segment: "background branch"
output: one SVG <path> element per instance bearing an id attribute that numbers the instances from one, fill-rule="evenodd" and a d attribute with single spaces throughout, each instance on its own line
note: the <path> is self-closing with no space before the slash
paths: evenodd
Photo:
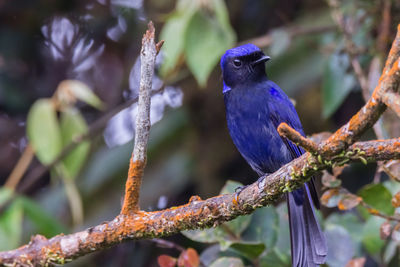
<path id="1" fill-rule="evenodd" d="M 334 25 L 319 25 L 317 26 L 307 27 L 293 26 L 286 29 L 287 33 L 289 34 L 290 38 L 294 38 L 299 36 L 313 34 L 319 34 L 327 32 L 336 30 L 336 26 Z M 262 36 L 244 41 L 240 43 L 240 45 L 244 44 L 251 43 L 259 47 L 266 47 L 272 44 L 273 40 L 273 36 L 270 32 Z"/>

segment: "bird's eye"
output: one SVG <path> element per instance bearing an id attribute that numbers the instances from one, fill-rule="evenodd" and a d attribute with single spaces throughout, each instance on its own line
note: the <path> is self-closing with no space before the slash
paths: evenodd
<path id="1" fill-rule="evenodd" d="M 233 62 L 233 63 L 235 67 L 240 67 L 242 65 L 242 61 L 238 59 L 235 59 Z"/>

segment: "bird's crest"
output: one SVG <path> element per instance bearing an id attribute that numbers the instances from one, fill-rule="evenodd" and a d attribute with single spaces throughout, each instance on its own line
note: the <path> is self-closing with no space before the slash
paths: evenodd
<path id="1" fill-rule="evenodd" d="M 220 64 L 222 69 L 225 62 L 228 58 L 244 56 L 249 55 L 253 53 L 261 51 L 256 45 L 252 44 L 246 44 L 241 46 L 240 46 L 227 50 L 223 56 L 221 58 Z"/>

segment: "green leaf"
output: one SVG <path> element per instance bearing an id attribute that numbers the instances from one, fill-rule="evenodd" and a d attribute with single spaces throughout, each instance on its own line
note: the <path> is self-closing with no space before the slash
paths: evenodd
<path id="1" fill-rule="evenodd" d="M 197 81 L 201 87 L 205 87 L 207 82 L 208 76 L 219 60 L 220 56 L 228 49 L 233 46 L 235 39 L 233 32 L 227 31 L 225 26 L 222 26 L 219 19 L 206 13 L 206 12 L 199 9 L 191 18 L 187 27 L 185 35 L 185 42 L 184 46 L 185 54 L 189 68 L 194 75 Z"/>
<path id="2" fill-rule="evenodd" d="M 282 203 L 276 207 L 276 211 L 278 215 L 278 221 L 277 230 L 278 234 L 277 237 L 277 241 L 272 246 L 267 246 L 267 251 L 260 259 L 260 266 L 265 267 L 287 267 L 291 266 L 290 261 L 291 261 L 290 252 L 290 244 L 289 227 L 287 207 L 285 203 Z"/>
<path id="3" fill-rule="evenodd" d="M 61 125 L 62 141 L 64 147 L 71 143 L 77 137 L 87 133 L 88 127 L 84 119 L 78 110 L 74 108 L 70 108 L 63 111 L 61 115 Z M 63 170 L 66 170 L 65 176 L 72 179 L 76 177 L 81 168 L 85 161 L 89 152 L 90 145 L 91 144 L 87 141 L 82 142 L 67 155 L 62 161 L 64 166 Z"/>
<path id="4" fill-rule="evenodd" d="M 361 216 L 364 220 L 366 220 L 370 218 L 372 216 L 366 208 L 360 205 L 356 207 L 357 211 Z"/>
<path id="5" fill-rule="evenodd" d="M 29 112 L 27 120 L 27 134 L 30 142 L 38 158 L 42 164 L 46 165 L 52 162 L 59 154 L 61 152 L 62 146 L 61 134 L 55 110 L 51 99 L 40 99 L 34 103 Z"/>
<path id="6" fill-rule="evenodd" d="M 6 202 L 10 200 L 13 195 L 13 190 L 9 189 L 11 188 L 6 187 L 2 186 L 4 187 L 0 187 L 0 206 L 4 205 Z"/>
<path id="7" fill-rule="evenodd" d="M 61 94 L 71 94 L 79 100 L 88 104 L 94 107 L 94 108 L 101 109 L 103 108 L 103 104 L 102 102 L 85 83 L 82 82 L 77 80 L 63 80 L 59 85 L 57 90 L 61 92 Z"/>
<path id="8" fill-rule="evenodd" d="M 244 267 L 244 265 L 241 259 L 232 257 L 221 257 L 211 264 L 210 267 Z"/>
<path id="9" fill-rule="evenodd" d="M 278 213 L 279 217 L 279 222 L 278 239 L 275 246 L 278 250 L 279 253 L 283 255 L 290 255 L 290 240 L 289 227 L 288 214 L 287 207 L 285 203 L 281 203 L 276 209 Z"/>
<path id="10" fill-rule="evenodd" d="M 224 31 L 226 32 L 235 39 L 235 33 L 231 26 L 229 18 L 229 13 L 224 0 L 212 0 L 211 3 L 213 7 L 213 9 L 215 13 L 216 18 Z"/>
<path id="11" fill-rule="evenodd" d="M 194 241 L 204 243 L 210 243 L 221 242 L 225 241 L 226 236 L 226 232 L 222 229 L 218 227 L 214 228 L 210 228 L 198 230 L 194 230 L 184 231 L 181 233 L 188 238 Z"/>
<path id="12" fill-rule="evenodd" d="M 348 261 L 355 255 L 355 245 L 351 238 L 349 232 L 343 227 L 339 225 L 329 224 L 325 228 L 325 233 L 328 246 L 327 264 L 331 267 L 340 267 L 345 266 Z"/>
<path id="13" fill-rule="evenodd" d="M 262 243 L 255 243 L 245 242 L 242 242 L 238 243 L 234 243 L 230 245 L 230 248 L 236 251 L 245 257 L 246 257 L 251 260 L 252 260 L 260 256 L 260 255 L 265 249 L 265 245 Z"/>
<path id="14" fill-rule="evenodd" d="M 184 41 L 184 35 L 189 21 L 193 14 L 193 12 L 179 12 L 174 15 L 168 19 L 163 28 L 160 35 L 160 39 L 164 40 L 165 42 L 162 49 L 164 56 L 165 54 L 164 60 L 162 64 L 161 71 L 161 76 L 165 77 L 175 68 L 179 58 L 183 55 Z"/>
<path id="15" fill-rule="evenodd" d="M 383 262 L 389 266 L 391 265 L 387 264 L 394 258 L 398 250 L 398 242 L 391 240 L 386 247 L 384 252 L 383 255 Z"/>
<path id="16" fill-rule="evenodd" d="M 382 184 L 389 190 L 392 195 L 394 195 L 398 192 L 400 191 L 400 183 L 396 181 L 392 180 L 386 180 L 388 181 L 384 181 Z"/>
<path id="17" fill-rule="evenodd" d="M 22 197 L 18 197 L 18 200 L 21 204 L 25 213 L 31 221 L 35 224 L 38 229 L 38 233 L 43 235 L 47 237 L 51 237 L 61 233 L 66 233 L 67 231 L 66 227 L 56 220 L 52 215 L 48 214 L 45 210 L 32 200 L 28 198 L 20 196 Z"/>
<path id="18" fill-rule="evenodd" d="M 325 225 L 326 227 L 330 225 L 339 225 L 345 228 L 348 232 L 352 238 L 355 243 L 357 243 L 361 242 L 362 238 L 362 225 L 364 224 L 359 217 L 358 217 L 353 213 L 332 213 L 325 221 Z"/>
<path id="19" fill-rule="evenodd" d="M 324 70 L 323 78 L 322 91 L 323 113 L 323 117 L 326 118 L 332 115 L 342 103 L 355 85 L 356 83 L 354 76 L 352 74 L 346 73 L 350 65 L 349 59 L 347 55 L 337 52 L 331 55 L 326 66 Z"/>
<path id="20" fill-rule="evenodd" d="M 208 243 L 214 243 L 218 242 L 222 251 L 227 250 L 232 244 L 241 242 L 240 236 L 237 235 L 232 231 L 230 226 L 226 223 L 221 225 L 214 228 L 211 228 L 199 230 L 192 230 L 180 232 L 186 237 L 197 242 Z M 230 222 L 240 219 L 238 218 Z"/>
<path id="21" fill-rule="evenodd" d="M 192 12 L 190 11 L 194 10 L 198 9 L 199 6 L 197 1 L 189 0 L 178 0 L 176 6 L 176 10 L 183 12 Z"/>
<path id="22" fill-rule="evenodd" d="M 363 239 L 362 242 L 366 250 L 371 254 L 375 254 L 380 253 L 380 251 L 384 245 L 385 243 L 380 237 L 380 228 L 381 224 L 385 221 L 383 218 L 372 216 L 365 222 L 363 229 L 363 236 L 362 234 Z"/>
<path id="23" fill-rule="evenodd" d="M 272 248 L 275 244 L 277 240 L 278 233 L 279 227 L 279 215 L 274 207 L 265 207 L 256 210 L 252 215 L 251 223 L 250 224 L 242 235 L 242 240 L 250 242 L 259 242 L 264 243 L 267 248 Z"/>
<path id="24" fill-rule="evenodd" d="M 282 254 L 278 249 L 274 248 L 261 257 L 260 262 L 260 267 L 290 267 L 291 265 L 291 260 L 290 255 Z"/>
<path id="25" fill-rule="evenodd" d="M 216 261 L 218 258 L 222 256 L 221 253 L 219 244 L 217 244 L 209 246 L 203 250 L 202 251 L 200 255 L 200 261 L 203 265 L 204 266 L 210 266 L 212 262 Z"/>
<path id="26" fill-rule="evenodd" d="M 393 215 L 395 210 L 391 203 L 392 195 L 388 189 L 384 186 L 381 184 L 371 184 L 363 187 L 358 193 L 358 195 L 362 197 L 365 202 L 372 207 L 388 215 Z"/>
<path id="27" fill-rule="evenodd" d="M 23 211 L 22 207 L 18 201 L 14 201 L 8 208 L 5 212 L 1 214 L 0 219 L 0 250 L 2 251 L 16 248 L 19 244 L 21 237 L 22 233 L 22 229 Z"/>

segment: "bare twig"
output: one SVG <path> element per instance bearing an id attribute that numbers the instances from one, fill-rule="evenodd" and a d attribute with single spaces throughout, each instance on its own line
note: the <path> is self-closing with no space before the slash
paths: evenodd
<path id="1" fill-rule="evenodd" d="M 159 247 L 168 248 L 173 248 L 181 252 L 185 251 L 185 248 L 176 243 L 163 239 L 157 238 L 153 238 L 155 239 L 150 239 L 150 241 L 156 243 Z"/>
<path id="2" fill-rule="evenodd" d="M 33 158 L 34 154 L 34 152 L 31 145 L 28 144 L 25 149 L 22 155 L 15 166 L 13 170 L 7 179 L 5 184 L 3 185 L 13 190 L 14 190 L 20 181 L 31 162 Z"/>
<path id="3" fill-rule="evenodd" d="M 359 82 L 364 100 L 366 101 L 369 99 L 370 95 L 368 80 L 366 75 L 363 70 L 359 61 L 356 56 L 357 55 L 350 55 L 350 53 L 349 53 L 352 66 Z"/>
<path id="4" fill-rule="evenodd" d="M 400 217 L 398 214 L 392 215 L 394 216 L 388 215 L 387 215 L 374 208 L 369 205 L 364 201 L 361 201 L 360 204 L 361 205 L 372 215 L 380 217 L 390 221 L 395 221 L 400 222 Z"/>
<path id="5" fill-rule="evenodd" d="M 390 34 L 391 11 L 391 0 L 382 0 L 382 17 L 381 24 L 379 28 L 379 33 L 377 42 L 377 46 L 378 50 L 385 54 L 386 50 L 386 49 L 389 42 Z"/>
<path id="6" fill-rule="evenodd" d="M 278 132 L 281 136 L 286 138 L 290 140 L 304 148 L 307 151 L 311 153 L 317 153 L 318 149 L 318 145 L 315 143 L 310 139 L 306 138 L 303 136 L 298 132 L 285 123 L 281 123 L 277 128 Z"/>
<path id="7" fill-rule="evenodd" d="M 139 211 L 139 197 L 141 182 L 146 161 L 147 146 L 150 129 L 150 113 L 151 95 L 152 81 L 154 73 L 155 59 L 157 54 L 163 43 L 164 42 L 160 42 L 157 47 L 154 40 L 155 31 L 152 21 L 148 25 L 148 29 L 142 39 L 141 60 L 141 75 L 139 92 L 138 109 L 136 120 L 136 125 L 134 147 L 129 169 L 128 176 L 125 188 L 125 196 L 121 212 L 123 214 L 127 214 Z"/>
<path id="8" fill-rule="evenodd" d="M 385 164 L 381 164 L 381 168 L 383 172 L 384 171 L 389 177 L 391 179 L 397 182 L 400 182 L 400 177 L 399 177 L 390 170 L 388 165 L 389 165 L 393 162 L 395 161 L 390 161 L 389 163 Z"/>
<path id="9" fill-rule="evenodd" d="M 156 56 L 160 48 L 156 48 L 154 40 L 155 29 L 151 21 L 148 26 L 148 29 L 142 40 L 141 59 L 141 74 L 138 105 L 138 111 L 136 119 L 136 124 L 135 139 L 133 153 L 133 161 L 145 161 L 146 159 L 147 144 L 149 136 L 150 124 L 150 96 Z"/>
<path id="10" fill-rule="evenodd" d="M 335 25 L 326 25 L 322 26 L 318 25 L 317 26 L 307 27 L 303 27 L 295 26 L 285 29 L 288 34 L 289 34 L 290 38 L 293 38 L 304 35 L 317 34 L 333 31 L 336 29 Z M 251 43 L 259 47 L 266 47 L 272 44 L 273 40 L 273 36 L 271 32 L 259 37 L 241 42 L 240 44 L 244 44 Z"/>

